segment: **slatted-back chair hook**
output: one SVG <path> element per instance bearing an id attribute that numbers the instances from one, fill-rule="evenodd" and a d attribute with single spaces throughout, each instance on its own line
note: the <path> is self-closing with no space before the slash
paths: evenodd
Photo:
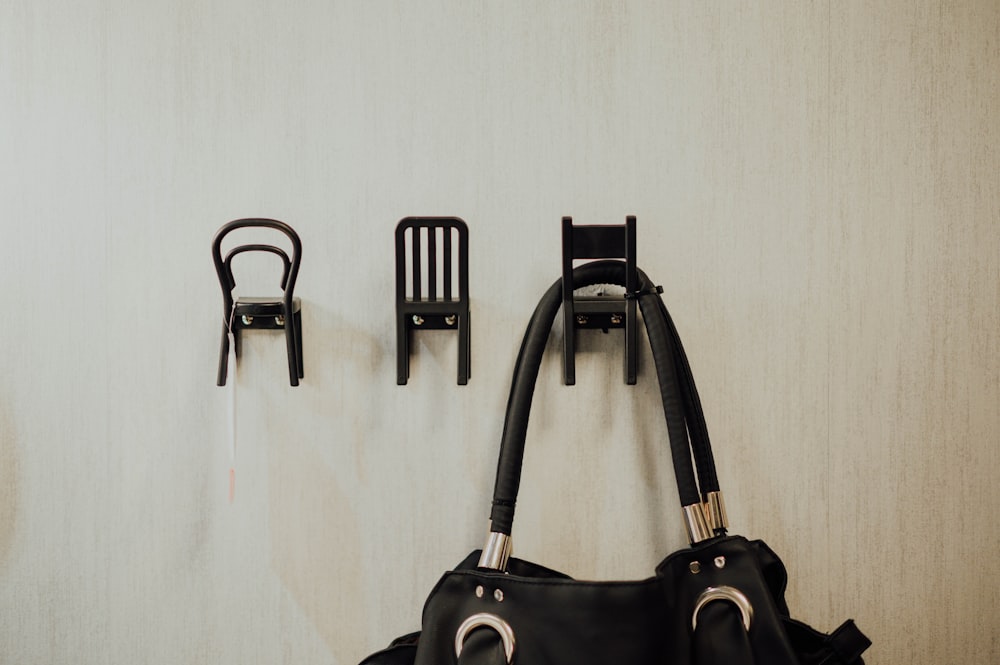
<path id="1" fill-rule="evenodd" d="M 229 336 L 231 332 L 235 345 L 234 352 L 238 354 L 240 347 L 240 332 L 245 329 L 279 329 L 284 331 L 287 349 L 290 384 L 295 387 L 304 376 L 302 350 L 301 300 L 293 295 L 300 264 L 302 247 L 299 235 L 287 224 L 278 220 L 262 218 L 245 218 L 232 221 L 224 225 L 217 231 L 212 244 L 213 260 L 223 293 L 223 321 L 217 384 L 222 387 L 227 381 L 227 361 L 230 350 Z M 232 267 L 234 258 L 247 252 L 262 252 L 276 255 L 281 260 L 283 268 L 280 282 L 282 297 L 233 297 L 236 284 Z M 256 243 L 239 245 L 230 249 L 226 255 L 222 255 L 222 241 L 230 232 L 247 227 L 275 229 L 288 237 L 292 248 L 292 257 L 283 249 L 273 245 Z"/>
<path id="2" fill-rule="evenodd" d="M 470 334 L 468 280 L 468 227 L 464 221 L 456 217 L 406 217 L 398 223 L 395 233 L 397 338 L 397 384 L 405 385 L 409 377 L 410 337 L 413 331 L 433 329 L 458 331 L 458 358 L 457 381 L 459 385 L 467 384 L 470 374 Z M 409 275 L 411 290 L 407 295 L 407 279 Z"/>
<path id="3" fill-rule="evenodd" d="M 637 334 L 635 298 L 638 282 L 636 267 L 636 216 L 627 216 L 625 225 L 597 225 L 577 226 L 573 224 L 572 217 L 562 218 L 562 245 L 564 336 L 563 363 L 565 385 L 575 385 L 575 329 L 580 328 L 603 329 L 606 333 L 609 328 L 624 328 L 625 338 L 624 363 L 624 379 L 626 384 L 635 385 L 637 373 Z M 575 259 L 597 259 L 623 258 L 627 266 L 625 296 L 573 296 L 573 263 Z"/>

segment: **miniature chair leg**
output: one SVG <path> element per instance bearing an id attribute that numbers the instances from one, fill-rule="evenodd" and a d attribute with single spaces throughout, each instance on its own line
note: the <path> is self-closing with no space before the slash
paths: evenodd
<path id="1" fill-rule="evenodd" d="M 397 314 L 397 385 L 406 385 L 409 375 L 409 331 L 406 324 L 406 314 Z"/>
<path id="2" fill-rule="evenodd" d="M 457 381 L 458 385 L 467 385 L 471 370 L 470 366 L 471 362 L 470 355 L 470 325 L 468 313 L 459 316 L 458 326 L 458 374 Z"/>
<path id="3" fill-rule="evenodd" d="M 568 303 L 564 301 L 563 305 L 564 313 L 564 331 L 563 354 L 564 385 L 575 385 L 575 313 L 573 307 Z"/>
<path id="4" fill-rule="evenodd" d="M 284 328 L 288 359 L 290 382 L 291 386 L 295 386 L 299 385 L 298 365 L 295 340 L 295 323 L 294 316 L 286 316 Z"/>
<path id="5" fill-rule="evenodd" d="M 227 383 L 227 378 L 229 347 L 228 329 L 226 325 L 223 325 L 222 332 L 219 363 L 217 379 L 217 386 L 223 386 Z"/>
<path id="6" fill-rule="evenodd" d="M 628 385 L 635 385 L 637 381 L 637 338 L 636 304 L 634 299 L 626 301 L 626 326 L 624 331 L 625 337 L 625 383 Z"/>
<path id="7" fill-rule="evenodd" d="M 295 313 L 294 318 L 295 323 L 296 351 L 296 355 L 298 368 L 298 376 L 300 379 L 304 378 L 303 344 L 303 339 L 301 311 Z"/>

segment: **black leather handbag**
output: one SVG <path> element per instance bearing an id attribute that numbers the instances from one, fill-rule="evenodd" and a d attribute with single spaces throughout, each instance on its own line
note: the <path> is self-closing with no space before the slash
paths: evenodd
<path id="1" fill-rule="evenodd" d="M 606 582 L 579 581 L 538 565 L 510 557 L 510 538 L 533 391 L 549 332 L 562 300 L 560 280 L 547 291 L 531 318 L 517 359 L 502 440 L 488 536 L 484 549 L 474 552 L 436 584 L 423 608 L 422 631 L 397 639 L 388 648 L 366 658 L 361 665 L 819 665 L 864 665 L 861 655 L 871 643 L 849 620 L 828 636 L 790 618 L 784 598 L 786 572 L 780 560 L 763 542 L 727 535 L 727 521 L 701 405 L 684 350 L 657 289 L 640 270 L 638 292 L 627 295 L 638 299 L 658 376 L 676 478 L 690 546 L 667 557 L 647 580 Z M 597 284 L 625 284 L 625 264 L 617 260 L 587 263 L 574 271 L 575 288 Z"/>

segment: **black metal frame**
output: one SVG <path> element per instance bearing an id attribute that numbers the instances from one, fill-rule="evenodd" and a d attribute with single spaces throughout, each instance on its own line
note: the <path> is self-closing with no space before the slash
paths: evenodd
<path id="1" fill-rule="evenodd" d="M 397 385 L 405 385 L 409 377 L 410 331 L 433 329 L 458 330 L 458 358 L 457 381 L 458 385 L 466 385 L 470 374 L 470 335 L 468 281 L 468 226 L 458 217 L 406 217 L 397 224 L 395 235 L 397 338 Z M 412 297 L 406 298 L 406 235 L 408 230 L 411 235 L 410 246 Z M 438 263 L 437 256 L 437 229 L 441 229 L 442 267 L 442 294 L 437 290 Z M 458 233 L 458 260 L 457 275 L 453 270 L 453 229 Z M 427 248 L 425 253 L 421 240 L 421 229 L 426 229 Z M 427 281 L 423 280 L 422 267 L 426 261 Z"/>
<path id="2" fill-rule="evenodd" d="M 565 385 L 575 385 L 575 332 L 577 328 L 595 329 L 625 328 L 624 379 L 626 384 L 635 385 L 637 373 L 637 334 L 635 298 L 609 295 L 573 297 L 573 260 L 578 259 L 620 258 L 625 260 L 627 272 L 625 290 L 627 295 L 636 293 L 638 281 L 636 269 L 636 216 L 627 216 L 625 225 L 599 225 L 573 226 L 572 217 L 562 217 L 562 256 L 564 335 L 563 363 Z"/>
<path id="3" fill-rule="evenodd" d="M 232 332 L 238 356 L 240 351 L 240 332 L 245 329 L 284 329 L 288 358 L 290 384 L 295 387 L 304 376 L 302 347 L 301 302 L 293 293 L 301 259 L 301 242 L 296 232 L 287 224 L 278 220 L 261 218 L 245 218 L 232 221 L 222 226 L 215 235 L 212 246 L 213 259 L 224 297 L 222 335 L 217 382 L 217 386 L 225 386 L 227 379 L 227 363 L 229 351 L 229 333 Z M 284 266 L 280 285 L 283 291 L 281 299 L 269 298 L 243 297 L 234 300 L 232 292 L 236 284 L 232 269 L 232 260 L 240 254 L 255 251 L 276 254 Z M 221 251 L 222 239 L 232 231 L 246 227 L 269 228 L 283 232 L 292 243 L 292 258 L 280 247 L 264 244 L 249 244 L 236 246 L 223 257 Z"/>

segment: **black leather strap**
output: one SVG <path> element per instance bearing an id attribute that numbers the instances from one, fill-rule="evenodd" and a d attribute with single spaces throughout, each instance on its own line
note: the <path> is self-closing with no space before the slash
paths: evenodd
<path id="1" fill-rule="evenodd" d="M 800 621 L 786 616 L 782 618 L 785 631 L 791 642 L 803 665 L 865 665 L 861 655 L 871 646 L 871 642 L 856 626 L 853 620 L 848 620 L 829 635 L 823 633 Z"/>
<path id="2" fill-rule="evenodd" d="M 681 391 L 684 397 L 685 413 L 692 442 L 692 447 L 699 475 L 699 486 L 703 495 L 720 490 L 706 422 L 700 399 L 687 356 L 675 325 L 661 298 L 656 296 L 655 301 L 665 319 L 671 337 L 678 374 L 683 382 Z"/>
<path id="3" fill-rule="evenodd" d="M 480 628 L 470 632 L 463 645 L 462 652 L 457 660 L 457 665 L 508 665 L 502 642 L 497 633 L 488 628 Z"/>
<path id="4" fill-rule="evenodd" d="M 713 602 L 704 607 L 700 613 L 698 626 L 693 635 L 692 646 L 695 665 L 755 665 L 755 661 L 747 632 L 738 610 L 732 605 L 722 602 Z"/>
<path id="5" fill-rule="evenodd" d="M 639 270 L 638 298 L 657 371 L 681 505 L 690 505 L 702 502 L 701 492 L 718 491 L 718 483 L 703 414 L 689 366 L 674 325 L 650 280 Z M 491 517 L 493 531 L 510 534 L 518 489 L 530 408 L 539 369 L 552 324 L 562 301 L 561 280 L 553 284 L 538 304 L 526 330 L 516 364 L 508 403 L 497 473 Z M 574 269 L 574 288 L 603 283 L 625 285 L 625 264 L 620 261 L 596 261 Z M 695 480 L 692 451 L 697 464 L 701 488 Z"/>
<path id="6" fill-rule="evenodd" d="M 830 657 L 823 662 L 830 665 L 850 665 L 861 662 L 861 656 L 867 648 L 871 646 L 871 642 L 856 626 L 853 620 L 847 620 L 826 639 L 826 644 L 831 651 Z"/>

